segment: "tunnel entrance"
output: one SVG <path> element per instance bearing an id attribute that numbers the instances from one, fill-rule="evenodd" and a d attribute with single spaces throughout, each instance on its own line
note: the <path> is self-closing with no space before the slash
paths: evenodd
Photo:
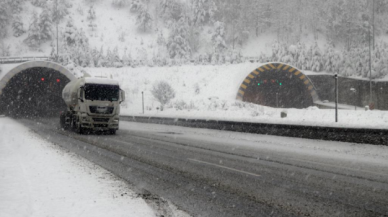
<path id="1" fill-rule="evenodd" d="M 313 86 L 307 77 L 298 70 L 288 65 L 277 63 L 271 63 L 258 68 L 247 76 L 243 83 L 242 83 L 238 92 L 237 98 L 243 101 L 271 107 L 286 108 L 306 108 L 313 105 L 314 99 L 318 98 Z"/>
<path id="2" fill-rule="evenodd" d="M 67 76 L 56 70 L 51 68 L 41 67 L 31 67 L 23 70 L 13 76 L 7 83 L 2 91 L 1 100 L 4 108 L 3 109 L 5 114 L 14 117 L 33 117 L 52 116 L 59 117 L 59 112 L 66 109 L 66 105 L 61 96 L 63 88 L 70 80 Z"/>

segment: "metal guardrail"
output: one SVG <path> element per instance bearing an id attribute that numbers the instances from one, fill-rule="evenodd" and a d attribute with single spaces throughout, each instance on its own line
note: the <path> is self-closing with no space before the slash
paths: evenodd
<path id="1" fill-rule="evenodd" d="M 330 127 L 312 126 L 277 124 L 256 123 L 246 122 L 220 121 L 212 120 L 190 119 L 153 117 L 133 116 L 121 116 L 120 119 L 124 121 L 170 125 L 189 127 L 222 130 L 239 132 L 260 134 L 282 136 L 321 140 L 338 141 L 356 143 L 362 143 L 380 145 L 388 145 L 388 130 L 384 129 L 373 129 L 351 128 Z"/>
<path id="2" fill-rule="evenodd" d="M 0 64 L 7 64 L 20 63 L 30 61 L 50 61 L 52 58 L 48 56 L 27 56 L 25 57 L 0 57 Z"/>

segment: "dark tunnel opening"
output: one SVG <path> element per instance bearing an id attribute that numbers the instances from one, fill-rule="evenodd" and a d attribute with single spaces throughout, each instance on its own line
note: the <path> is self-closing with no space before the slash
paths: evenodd
<path id="1" fill-rule="evenodd" d="M 66 105 L 62 98 L 62 91 L 65 86 L 70 80 L 63 74 L 51 68 L 39 67 L 34 68 L 30 68 L 22 71 L 11 78 L 3 90 L 2 96 L 0 100 L 2 101 L 3 113 L 16 118 L 51 117 L 59 116 L 60 111 L 66 110 Z"/>
<path id="2" fill-rule="evenodd" d="M 290 72 L 276 69 L 262 72 L 252 80 L 245 91 L 243 101 L 249 102 L 266 106 L 282 108 L 306 108 L 313 105 L 313 100 L 309 90 L 304 83 L 304 81 L 297 76 Z"/>

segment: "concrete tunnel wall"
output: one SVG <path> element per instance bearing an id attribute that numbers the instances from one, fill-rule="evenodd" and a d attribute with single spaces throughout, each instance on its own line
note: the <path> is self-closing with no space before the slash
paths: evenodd
<path id="1" fill-rule="evenodd" d="M 304 73 L 292 66 L 281 63 L 267 63 L 257 68 L 248 75 L 241 84 L 236 97 L 239 100 L 272 107 L 293 108 L 305 108 L 314 105 L 315 102 L 320 100 L 314 85 Z"/>
<path id="2" fill-rule="evenodd" d="M 3 76 L 0 80 L 0 114 L 3 113 L 7 113 L 10 102 L 9 98 L 11 93 L 10 90 L 11 89 L 10 85 L 13 85 L 12 89 L 13 89 L 12 93 L 15 94 L 15 90 L 19 84 L 14 81 L 24 77 L 21 75 L 30 76 L 30 81 L 32 76 L 35 74 L 39 75 L 38 74 L 43 72 L 46 76 L 51 74 L 55 74 L 60 77 L 67 82 L 77 78 L 69 71 L 69 70 L 62 66 L 58 64 L 53 62 L 43 61 L 30 61 L 15 66 L 8 71 L 3 72 Z M 37 88 L 32 85 L 26 85 L 27 87 L 20 85 L 20 89 L 24 88 L 25 96 L 29 91 L 33 92 L 34 88 Z M 28 107 L 28 103 L 24 103 L 23 106 Z M 57 88 L 57 92 L 62 91 Z M 45 88 L 45 86 L 41 86 L 40 88 Z M 29 81 L 26 83 L 34 83 Z M 61 87 L 65 85 L 62 83 Z M 25 80 L 23 84 L 27 82 Z M 17 97 L 15 95 L 15 100 Z M 42 103 L 42 108 L 44 105 Z M 55 93 L 58 95 L 59 93 Z"/>

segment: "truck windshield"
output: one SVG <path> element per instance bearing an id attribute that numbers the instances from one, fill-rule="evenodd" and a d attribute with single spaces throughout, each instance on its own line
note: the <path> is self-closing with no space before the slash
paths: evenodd
<path id="1" fill-rule="evenodd" d="M 85 99 L 88 100 L 108 101 L 118 101 L 119 99 L 119 86 L 115 85 L 108 85 L 90 84 L 86 84 L 84 89 L 85 93 Z"/>

